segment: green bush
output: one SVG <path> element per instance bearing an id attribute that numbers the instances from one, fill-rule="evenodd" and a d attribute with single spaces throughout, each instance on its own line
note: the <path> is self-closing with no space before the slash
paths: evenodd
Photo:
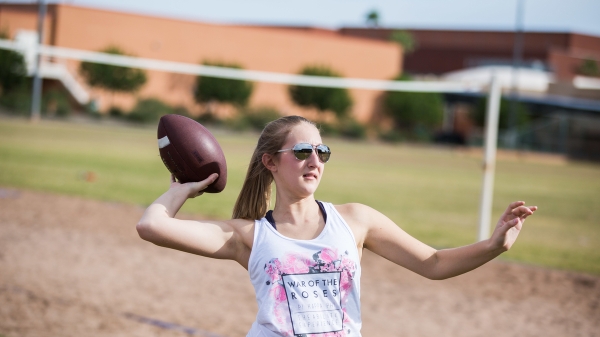
<path id="1" fill-rule="evenodd" d="M 395 129 L 390 129 L 392 130 L 380 132 L 378 136 L 383 141 L 391 143 L 398 143 L 404 141 L 406 138 L 404 134 L 400 131 Z"/>
<path id="2" fill-rule="evenodd" d="M 386 112 L 394 121 L 397 128 L 409 131 L 415 131 L 417 127 L 433 130 L 436 127 L 442 124 L 443 118 L 443 99 L 441 94 L 435 93 L 411 92 L 386 92 L 384 99 L 384 108 Z M 405 76 L 401 76 L 395 79 L 403 81 L 410 79 Z"/>
<path id="3" fill-rule="evenodd" d="M 347 118 L 340 122 L 339 127 L 339 134 L 343 137 L 353 139 L 362 139 L 366 138 L 367 130 L 365 126 L 353 119 Z"/>
<path id="4" fill-rule="evenodd" d="M 487 104 L 487 97 L 479 99 L 476 104 L 470 115 L 476 126 L 484 127 L 485 123 Z M 509 125 L 512 102 L 505 98 L 501 98 L 500 105 L 499 125 L 499 129 L 506 129 Z M 517 102 L 516 117 L 515 121 L 518 126 L 524 126 L 528 124 L 530 120 L 530 114 L 526 105 L 520 102 Z"/>
<path id="5" fill-rule="evenodd" d="M 188 117 L 193 119 L 189 111 L 186 107 L 182 106 L 177 106 L 173 108 L 173 113 L 179 115 Z"/>
<path id="6" fill-rule="evenodd" d="M 108 115 L 111 117 L 117 118 L 121 118 L 125 117 L 125 113 L 123 109 L 119 107 L 115 106 L 111 106 L 108 111 Z"/>
<path id="7" fill-rule="evenodd" d="M 276 109 L 265 107 L 253 109 L 247 110 L 242 112 L 242 119 L 243 117 L 254 130 L 262 131 L 267 124 L 272 121 L 277 119 L 282 116 Z"/>
<path id="8" fill-rule="evenodd" d="M 265 107 L 259 107 L 261 108 L 250 109 L 246 109 L 242 110 L 238 116 L 229 123 L 231 128 L 238 130 L 249 130 L 262 131 L 267 124 L 272 121 L 282 116 L 276 109 Z"/>
<path id="9" fill-rule="evenodd" d="M 578 73 L 587 76 L 597 77 L 600 76 L 600 69 L 596 60 L 592 58 L 586 58 L 588 59 L 584 59 L 580 65 L 577 70 Z"/>
<path id="10" fill-rule="evenodd" d="M 32 95 L 30 83 L 22 83 L 19 87 L 15 88 L 8 92 L 0 96 L 0 105 L 7 109 L 9 113 L 19 115 L 26 115 L 30 113 L 31 109 L 31 95 Z"/>
<path id="11" fill-rule="evenodd" d="M 347 89 L 341 88 L 312 87 L 308 86 L 299 86 L 291 85 L 288 89 L 291 99 L 298 105 L 304 107 L 313 107 L 322 112 L 329 110 L 334 112 L 338 118 L 342 118 L 346 116 L 353 103 Z M 314 76 L 333 77 L 339 78 L 341 75 L 327 67 L 323 66 L 307 66 L 301 70 L 300 75 Z"/>
<path id="12" fill-rule="evenodd" d="M 322 122 L 318 124 L 318 127 L 321 135 L 324 136 L 331 137 L 335 137 L 340 135 L 340 132 L 338 127 L 336 124 L 324 122 Z"/>
<path id="13" fill-rule="evenodd" d="M 195 120 L 204 125 L 210 125 L 208 124 L 215 125 L 219 125 L 223 124 L 223 121 L 216 116 L 213 112 L 209 111 L 208 111 L 194 118 Z"/>
<path id="14" fill-rule="evenodd" d="M 194 97 L 198 103 L 204 103 L 212 101 L 216 101 L 225 103 L 229 103 L 242 106 L 246 105 L 253 90 L 253 83 L 248 81 L 219 78 L 204 76 L 197 76 L 196 85 L 194 91 Z M 202 64 L 209 66 L 242 69 L 240 65 L 230 63 L 206 61 Z"/>
<path id="15" fill-rule="evenodd" d="M 72 112 L 71 105 L 69 101 L 69 94 L 59 89 L 51 89 L 43 94 L 42 101 L 42 114 L 49 115 L 47 116 L 65 117 L 69 116 Z"/>
<path id="16" fill-rule="evenodd" d="M 30 111 L 31 105 L 31 97 L 30 84 L 26 82 L 26 65 L 23 57 L 20 53 L 9 50 L 0 49 L 0 105 L 7 109 L 9 113 L 21 114 L 25 114 Z M 8 33 L 4 30 L 0 30 L 0 39 L 8 39 Z"/>
<path id="17" fill-rule="evenodd" d="M 336 137 L 340 136 L 345 138 L 354 139 L 362 139 L 366 138 L 367 134 L 367 128 L 362 124 L 351 118 L 345 118 L 333 123 L 322 122 L 318 124 L 319 131 L 322 136 L 331 137 Z"/>
<path id="18" fill-rule="evenodd" d="M 104 88 L 110 91 L 119 92 L 135 92 L 145 84 L 147 80 L 145 71 L 140 69 L 89 62 L 82 62 L 80 66 L 80 73 L 85 77 L 87 82 L 90 86 Z M 116 46 L 109 46 L 100 52 L 116 55 L 126 55 L 126 53 Z"/>
<path id="19" fill-rule="evenodd" d="M 31 83 L 22 83 L 19 87 L 14 89 L 0 97 L 0 104 L 12 114 L 25 116 L 30 114 L 32 101 L 32 87 Z M 42 94 L 41 110 L 41 114 L 45 116 L 67 117 L 73 112 L 70 103 L 69 94 L 60 89 L 54 88 L 48 90 Z"/>
<path id="20" fill-rule="evenodd" d="M 157 99 L 153 98 L 139 99 L 136 105 L 126 116 L 126 119 L 133 122 L 142 123 L 154 123 L 158 121 L 160 117 L 167 114 L 171 114 L 174 112 L 173 108 L 161 101 Z"/>
<path id="21" fill-rule="evenodd" d="M 20 53 L 10 50 L 0 49 L 0 94 L 5 95 L 18 88 L 22 85 L 26 78 L 26 67 L 24 59 Z"/>

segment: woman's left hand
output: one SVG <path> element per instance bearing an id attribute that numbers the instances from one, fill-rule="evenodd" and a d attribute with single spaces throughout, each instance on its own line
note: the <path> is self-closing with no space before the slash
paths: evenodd
<path id="1" fill-rule="evenodd" d="M 510 204 L 500 218 L 490 239 L 493 246 L 498 249 L 506 250 L 510 249 L 513 244 L 516 240 L 526 218 L 534 213 L 538 209 L 537 206 L 525 206 L 525 202 L 521 201 L 517 201 Z"/>

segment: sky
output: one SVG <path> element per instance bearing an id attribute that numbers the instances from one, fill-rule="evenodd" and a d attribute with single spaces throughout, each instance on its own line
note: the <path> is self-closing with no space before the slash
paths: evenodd
<path id="1" fill-rule="evenodd" d="M 46 0 L 50 3 L 59 2 L 74 5 L 214 23 L 231 24 L 256 24 L 309 26 L 334 29 L 351 26 L 365 26 L 365 16 L 373 10 L 379 12 L 380 26 L 388 28 L 451 29 L 486 30 L 514 30 L 516 26 L 517 4 L 522 1 L 523 7 L 523 28 L 527 31 L 548 31 L 571 32 L 600 36 L 600 0 L 306 0 L 299 1 L 285 0 L 94 0 L 64 0 L 60 1 Z M 1 2 L 36 2 L 18 0 Z"/>

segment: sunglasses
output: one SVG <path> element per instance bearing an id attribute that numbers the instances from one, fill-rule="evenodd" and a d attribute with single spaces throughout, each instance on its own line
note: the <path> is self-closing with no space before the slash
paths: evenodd
<path id="1" fill-rule="evenodd" d="M 276 152 L 283 152 L 292 150 L 295 156 L 299 160 L 305 160 L 310 157 L 314 149 L 319 159 L 322 163 L 326 163 L 330 159 L 331 153 L 331 149 L 327 145 L 321 144 L 317 145 L 313 145 L 308 143 L 299 143 L 290 148 L 280 150 Z"/>

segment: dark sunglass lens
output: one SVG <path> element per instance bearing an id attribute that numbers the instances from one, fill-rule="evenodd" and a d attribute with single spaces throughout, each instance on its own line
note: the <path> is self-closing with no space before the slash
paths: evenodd
<path id="1" fill-rule="evenodd" d="M 322 144 L 322 145 L 317 146 L 317 153 L 321 161 L 325 163 L 326 162 L 330 159 L 331 151 L 329 147 L 325 145 Z"/>
<path id="2" fill-rule="evenodd" d="M 296 158 L 300 160 L 304 160 L 308 158 L 311 154 L 313 150 L 312 146 L 309 144 L 298 144 L 294 146 L 293 151 L 295 155 Z"/>

